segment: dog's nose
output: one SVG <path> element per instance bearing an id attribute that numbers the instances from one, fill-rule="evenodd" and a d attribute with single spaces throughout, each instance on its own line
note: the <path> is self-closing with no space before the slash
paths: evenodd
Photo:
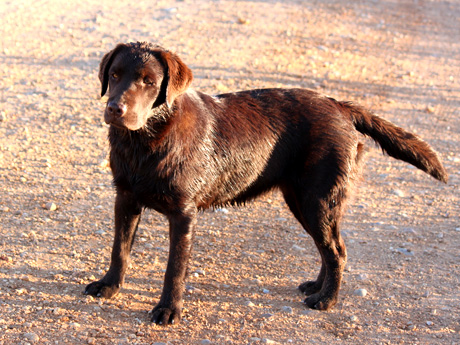
<path id="1" fill-rule="evenodd" d="M 107 105 L 107 110 L 110 116 L 115 117 L 122 117 L 125 113 L 127 109 L 126 105 L 124 104 L 113 102 L 109 102 Z"/>

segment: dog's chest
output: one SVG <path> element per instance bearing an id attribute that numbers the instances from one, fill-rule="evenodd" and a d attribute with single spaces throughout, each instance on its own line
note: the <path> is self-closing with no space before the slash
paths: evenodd
<path id="1" fill-rule="evenodd" d="M 156 209 L 161 212 L 161 209 L 174 201 L 176 192 L 172 183 L 173 175 L 173 170 L 169 165 L 165 169 L 165 159 L 160 153 L 154 154 L 141 147 L 112 147 L 110 157 L 110 161 L 113 177 L 114 184 L 118 190 L 122 190 L 134 194 L 137 201 L 147 207 Z"/>

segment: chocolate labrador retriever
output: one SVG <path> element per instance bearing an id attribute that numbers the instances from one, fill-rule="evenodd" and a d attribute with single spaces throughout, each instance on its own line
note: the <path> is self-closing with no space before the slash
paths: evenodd
<path id="1" fill-rule="evenodd" d="M 329 309 L 336 303 L 347 253 L 338 228 L 350 188 L 357 175 L 362 149 L 359 133 L 369 136 L 390 156 L 407 162 L 446 183 L 447 174 L 434 151 L 418 137 L 350 102 L 340 102 L 313 91 L 302 89 L 260 89 L 212 96 L 189 89 L 193 74 L 177 55 L 156 45 L 140 42 L 119 45 L 102 58 L 99 74 L 103 96 L 109 89 L 109 96 L 104 114 L 105 122 L 109 124 L 110 164 L 116 189 L 115 212 L 115 234 L 109 271 L 102 279 L 87 285 L 85 294 L 109 298 L 118 292 L 123 284 L 130 253 L 143 208 L 151 208 L 165 215 L 169 221 L 170 250 L 161 299 L 152 312 L 151 320 L 158 324 L 170 324 L 180 320 L 187 267 L 190 256 L 197 211 L 211 207 L 241 204 L 273 189 L 279 189 L 292 213 L 314 240 L 322 259 L 322 265 L 317 279 L 300 284 L 299 289 L 308 296 L 304 301 L 308 307 L 323 310 Z"/>

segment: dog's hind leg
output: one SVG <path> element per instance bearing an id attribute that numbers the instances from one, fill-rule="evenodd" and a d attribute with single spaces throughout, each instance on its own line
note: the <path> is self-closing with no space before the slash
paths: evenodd
<path id="1" fill-rule="evenodd" d="M 299 286 L 299 289 L 309 296 L 305 300 L 305 304 L 309 307 L 315 309 L 325 310 L 329 309 L 335 305 L 337 301 L 342 277 L 343 270 L 345 266 L 347 257 L 345 245 L 340 235 L 338 228 L 338 224 L 335 222 L 329 226 L 320 226 L 314 230 L 309 230 L 315 240 L 315 243 L 321 255 L 322 261 L 322 266 L 317 280 L 304 283 Z"/>
<path id="2" fill-rule="evenodd" d="M 281 188 L 287 204 L 294 215 L 314 240 L 322 259 L 322 265 L 317 280 L 305 282 L 299 286 L 300 291 L 308 295 L 304 302 L 311 308 L 325 310 L 329 309 L 336 303 L 342 278 L 342 273 L 346 263 L 347 254 L 345 245 L 339 231 L 339 226 L 345 204 L 346 195 L 349 182 L 347 178 L 340 174 L 337 166 L 333 166 L 337 160 L 330 159 L 326 169 L 316 169 L 305 173 L 302 178 L 292 179 L 297 181 L 290 185 L 286 185 Z"/>
<path id="3" fill-rule="evenodd" d="M 322 287 L 326 274 L 326 265 L 323 258 L 321 258 L 322 263 L 321 264 L 321 268 L 316 280 L 307 281 L 299 285 L 298 288 L 301 292 L 308 296 L 312 295 L 320 291 Z"/>
<path id="4" fill-rule="evenodd" d="M 303 283 L 298 286 L 299 290 L 306 295 L 311 295 L 320 291 L 322 287 L 326 273 L 326 265 L 323 258 L 321 258 L 322 260 L 321 268 L 316 280 L 308 281 Z M 304 219 L 300 210 L 300 206 L 296 194 L 291 188 L 283 188 L 283 195 L 286 202 L 289 208 L 299 222 L 302 224 L 304 223 Z"/>

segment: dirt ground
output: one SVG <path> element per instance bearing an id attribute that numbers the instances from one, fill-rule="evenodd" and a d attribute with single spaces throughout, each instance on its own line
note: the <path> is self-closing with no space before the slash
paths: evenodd
<path id="1" fill-rule="evenodd" d="M 460 192 L 460 2 L 443 0 L 277 1 L 209 1 L 5 0 L 0 2 L 0 287 L 0 344 L 456 344 L 460 344 Z M 123 292 L 111 300 L 100 300 L 82 295 L 85 285 L 103 275 L 108 266 L 112 239 L 114 193 L 107 163 L 108 148 L 107 129 L 102 117 L 104 105 L 97 76 L 100 57 L 121 41 L 152 41 L 178 53 L 194 72 L 193 88 L 212 93 L 263 87 L 303 87 L 318 90 L 336 98 L 357 101 L 399 125 L 420 135 L 437 150 L 451 177 L 447 186 L 406 164 L 384 156 L 370 141 L 362 180 L 348 208 L 342 229 L 350 256 L 338 305 L 329 313 L 307 310 L 296 287 L 303 281 L 317 277 L 320 261 L 313 243 L 290 214 L 278 193 L 270 194 L 244 208 L 225 208 L 200 214 L 182 324 L 166 328 L 150 324 L 148 313 L 160 296 L 168 249 L 167 223 L 163 217 L 149 210 L 141 224 Z"/>

